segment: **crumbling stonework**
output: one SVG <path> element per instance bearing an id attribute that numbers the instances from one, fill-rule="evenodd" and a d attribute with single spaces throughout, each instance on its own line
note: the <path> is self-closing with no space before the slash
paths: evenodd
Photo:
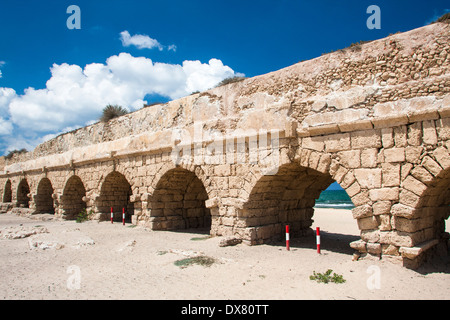
<path id="1" fill-rule="evenodd" d="M 450 214 L 450 25 L 441 23 L 428 26 L 355 47 L 342 50 L 274 72 L 196 94 L 161 105 L 145 108 L 106 123 L 99 123 L 62 135 L 40 145 L 32 152 L 16 156 L 6 161 L 0 173 L 0 200 L 40 211 L 53 211 L 59 217 L 72 219 L 82 210 L 92 211 L 94 219 L 108 219 L 111 206 L 118 214 L 124 208 L 132 222 L 156 230 L 168 230 L 190 228 L 210 228 L 210 234 L 233 237 L 249 244 L 258 244 L 282 237 L 284 225 L 289 224 L 292 235 L 302 235 L 309 231 L 314 214 L 315 199 L 335 180 L 344 188 L 355 206 L 353 216 L 361 232 L 361 239 L 350 245 L 362 255 L 372 255 L 402 262 L 407 266 L 416 267 L 428 253 L 448 244 L 444 223 Z"/>

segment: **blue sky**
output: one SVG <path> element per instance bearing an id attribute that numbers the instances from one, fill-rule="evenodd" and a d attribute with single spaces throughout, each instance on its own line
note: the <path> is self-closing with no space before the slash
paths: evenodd
<path id="1" fill-rule="evenodd" d="M 427 24 L 450 10 L 448 1 L 430 0 L 426 1 L 408 0 L 311 1 L 289 0 L 267 1 L 231 0 L 221 1 L 155 1 L 111 0 L 107 1 L 57 0 L 27 1 L 1 1 L 0 10 L 0 156 L 14 149 L 26 148 L 30 150 L 41 142 L 58 134 L 97 121 L 105 104 L 121 104 L 134 111 L 146 102 L 171 100 L 197 90 L 207 89 L 225 77 L 236 75 L 254 76 L 277 70 L 304 60 L 312 59 L 324 53 L 349 46 L 353 42 L 383 38 L 391 33 L 407 31 Z M 381 10 L 381 29 L 367 29 L 366 22 L 370 15 L 365 12 L 369 5 L 377 5 Z M 71 4 L 80 7 L 81 29 L 67 29 L 66 21 L 72 15 L 65 12 Z"/>

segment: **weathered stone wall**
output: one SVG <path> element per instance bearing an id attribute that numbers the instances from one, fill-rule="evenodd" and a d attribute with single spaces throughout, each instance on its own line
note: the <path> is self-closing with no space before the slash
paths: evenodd
<path id="1" fill-rule="evenodd" d="M 449 215 L 450 195 L 450 26 L 439 23 L 355 47 L 342 50 L 271 73 L 160 105 L 146 108 L 106 123 L 98 123 L 55 138 L 37 147 L 33 152 L 13 157 L 0 174 L 0 190 L 4 203 L 10 193 L 13 204 L 41 211 L 48 210 L 51 203 L 59 217 L 73 218 L 82 210 L 92 211 L 95 219 L 109 219 L 110 207 L 119 218 L 123 207 L 133 223 L 156 229 L 210 228 L 211 235 L 235 235 L 248 244 L 258 244 L 282 237 L 284 225 L 289 224 L 293 235 L 304 235 L 309 232 L 314 213 L 315 199 L 335 180 L 344 188 L 354 204 L 353 215 L 361 231 L 361 239 L 350 245 L 362 255 L 368 254 L 400 261 L 409 266 L 417 266 L 426 252 L 448 244 L 444 224 Z"/>

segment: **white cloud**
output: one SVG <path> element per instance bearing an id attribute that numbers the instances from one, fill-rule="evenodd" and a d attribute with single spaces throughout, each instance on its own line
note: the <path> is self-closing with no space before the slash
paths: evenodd
<path id="1" fill-rule="evenodd" d="M 133 45 L 140 49 L 144 49 L 145 48 L 149 49 L 158 48 L 161 52 L 163 49 L 163 47 L 157 40 L 150 37 L 146 35 L 139 35 L 139 34 L 131 36 L 129 32 L 125 30 L 126 31 L 124 31 L 120 33 L 121 39 L 123 46 L 127 47 Z"/>
<path id="2" fill-rule="evenodd" d="M 173 99 L 185 96 L 195 91 L 202 91 L 212 87 L 225 78 L 240 75 L 217 59 L 211 59 L 207 64 L 199 61 L 184 61 L 182 65 L 153 62 L 150 58 L 132 56 L 126 52 L 108 58 L 105 64 L 97 63 L 88 64 L 83 68 L 77 65 L 71 65 L 64 63 L 59 65 L 55 64 L 51 67 L 51 77 L 46 84 L 46 88 L 37 90 L 33 88 L 26 89 L 22 95 L 18 95 L 12 88 L 0 88 L 0 110 L 7 118 L 1 118 L 3 126 L 2 133 L 11 132 L 11 123 L 17 130 L 16 141 L 21 141 L 21 145 L 30 146 L 23 142 L 28 140 L 29 144 L 39 142 L 44 135 L 60 132 L 66 128 L 72 128 L 85 125 L 99 118 L 102 110 L 107 104 L 117 104 L 132 110 L 140 108 L 145 103 L 144 99 L 147 94 L 157 94 Z"/>
<path id="3" fill-rule="evenodd" d="M 6 120 L 1 117 L 0 118 L 0 136 L 3 135 L 10 135 L 13 129 L 13 126 L 11 122 Z"/>
<path id="4" fill-rule="evenodd" d="M 167 47 L 163 45 L 157 40 L 152 38 L 147 35 L 142 35 L 138 34 L 131 36 L 129 32 L 126 30 L 120 33 L 120 39 L 123 46 L 128 47 L 133 45 L 139 49 L 152 49 L 156 48 L 160 51 L 162 51 Z M 166 50 L 176 52 L 177 46 L 173 44 L 168 46 Z"/>

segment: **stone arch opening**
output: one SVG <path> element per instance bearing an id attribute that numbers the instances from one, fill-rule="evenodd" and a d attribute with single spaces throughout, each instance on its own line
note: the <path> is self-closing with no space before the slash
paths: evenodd
<path id="1" fill-rule="evenodd" d="M 210 209 L 206 208 L 205 201 L 209 198 L 202 181 L 193 172 L 180 168 L 175 168 L 165 173 L 161 178 L 156 186 L 150 201 L 152 229 L 157 230 L 178 230 L 189 229 L 210 230 L 211 226 L 211 218 Z"/>
<path id="2" fill-rule="evenodd" d="M 114 221 L 121 222 L 123 209 L 125 209 L 125 221 L 130 224 L 133 214 L 134 216 L 134 205 L 130 200 L 132 193 L 132 189 L 130 184 L 123 174 L 116 171 L 114 171 L 106 176 L 101 188 L 101 193 L 97 204 L 97 208 L 100 214 L 100 220 L 110 220 L 111 207 L 113 209 L 114 217 Z"/>
<path id="3" fill-rule="evenodd" d="M 275 175 L 262 176 L 254 186 L 247 200 L 240 211 L 240 216 L 247 228 L 251 230 L 251 244 L 259 244 L 278 241 L 283 239 L 285 235 L 285 226 L 289 225 L 291 238 L 313 235 L 312 227 L 314 222 L 313 218 L 315 211 L 316 200 L 320 197 L 321 193 L 329 187 L 335 181 L 329 174 L 320 172 L 309 168 L 303 167 L 296 163 L 292 163 L 281 166 Z M 349 236 L 349 243 L 359 238 L 356 236 Z M 346 248 L 350 253 L 350 247 Z M 351 217 L 351 210 L 349 214 Z"/>
<path id="4" fill-rule="evenodd" d="M 3 203 L 8 203 L 12 202 L 12 185 L 10 180 L 8 179 L 5 184 L 3 195 Z"/>
<path id="5" fill-rule="evenodd" d="M 61 198 L 61 206 L 63 211 L 62 213 L 65 219 L 75 219 L 78 215 L 80 213 L 86 209 L 86 204 L 83 200 L 86 194 L 86 190 L 82 181 L 79 177 L 74 175 L 75 176 L 70 177 L 67 182 L 63 191 L 63 194 Z"/>
<path id="6" fill-rule="evenodd" d="M 420 245 L 429 241 L 435 241 L 435 244 L 439 244 L 440 252 L 448 253 L 450 235 L 448 225 L 450 214 L 450 169 L 447 169 L 439 175 L 431 182 L 428 184 L 427 188 L 418 201 L 411 220 L 400 216 L 395 218 L 395 224 L 398 229 L 410 232 L 413 240 L 416 245 Z M 404 198 L 408 195 L 409 191 L 404 191 Z"/>
<path id="7" fill-rule="evenodd" d="M 53 197 L 53 188 L 51 183 L 48 178 L 43 178 L 39 183 L 37 188 L 37 192 L 35 198 L 36 213 L 45 213 L 54 214 L 55 212 Z"/>
<path id="8" fill-rule="evenodd" d="M 29 205 L 30 199 L 28 195 L 30 192 L 30 188 L 28 183 L 26 179 L 22 179 L 19 184 L 17 190 L 17 206 L 23 208 L 29 208 Z"/>

